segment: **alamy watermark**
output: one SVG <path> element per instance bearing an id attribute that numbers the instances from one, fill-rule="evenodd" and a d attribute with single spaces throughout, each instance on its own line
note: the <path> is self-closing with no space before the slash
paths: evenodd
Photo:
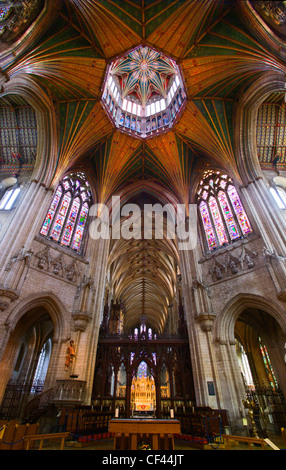
<path id="1" fill-rule="evenodd" d="M 177 248 L 180 250 L 193 250 L 197 244 L 197 208 L 196 204 L 189 204 L 187 208 L 185 204 L 178 204 L 174 206 L 173 204 L 144 204 L 143 210 L 136 204 L 126 204 L 121 206 L 120 200 L 120 196 L 112 196 L 111 208 L 103 204 L 95 204 L 90 209 L 89 215 L 96 218 L 89 224 L 89 232 L 92 239 L 118 239 L 123 238 L 127 240 L 133 239 L 138 240 L 162 239 L 177 240 Z"/>

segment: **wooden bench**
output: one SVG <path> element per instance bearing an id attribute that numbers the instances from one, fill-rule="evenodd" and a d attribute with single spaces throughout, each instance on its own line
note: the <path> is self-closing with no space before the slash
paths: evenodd
<path id="1" fill-rule="evenodd" d="M 266 440 L 259 438 L 250 438 L 252 437 L 243 436 L 229 435 L 223 434 L 222 436 L 224 441 L 226 442 L 226 446 L 229 451 L 230 449 L 231 443 L 232 441 L 245 442 L 248 444 L 250 450 L 252 450 L 252 444 L 257 444 L 262 446 L 263 451 L 268 444 L 264 441 Z"/>
<path id="2" fill-rule="evenodd" d="M 41 434 L 30 435 L 24 437 L 25 441 L 27 441 L 26 448 L 26 450 L 29 450 L 30 448 L 31 443 L 35 441 L 40 440 L 39 450 L 42 450 L 43 446 L 44 440 L 55 439 L 61 439 L 61 443 L 60 450 L 63 450 L 65 441 L 66 439 L 70 434 L 69 432 L 65 432 L 61 433 Z"/>

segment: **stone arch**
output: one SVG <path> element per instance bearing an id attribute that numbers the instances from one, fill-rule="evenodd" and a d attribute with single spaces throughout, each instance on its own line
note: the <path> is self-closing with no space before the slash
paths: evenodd
<path id="1" fill-rule="evenodd" d="M 28 74 L 20 74 L 13 76 L 5 86 L 5 90 L 2 97 L 12 95 L 19 95 L 24 98 L 29 105 L 34 109 L 36 114 L 37 128 L 41 130 L 41 134 L 38 138 L 37 147 L 37 153 L 36 160 L 31 178 L 31 180 L 39 182 L 43 185 L 49 187 L 53 178 L 55 169 L 58 143 L 57 134 L 57 121 L 56 114 L 52 99 L 49 95 L 44 93 L 42 88 Z"/>
<path id="2" fill-rule="evenodd" d="M 64 319 L 65 307 L 55 294 L 51 292 L 42 292 L 33 294 L 28 297 L 21 300 L 13 309 L 10 313 L 5 322 L 6 327 L 9 331 L 13 332 L 17 326 L 19 322 L 27 312 L 38 307 L 42 307 L 46 309 L 50 316 L 53 322 L 54 326 L 54 341 L 58 341 L 64 336 L 68 337 L 69 333 L 67 327 L 64 323 Z"/>
<path id="3" fill-rule="evenodd" d="M 235 323 L 239 316 L 248 308 L 258 308 L 267 313 L 275 319 L 281 328 L 284 334 L 286 334 L 286 324 L 285 311 L 276 303 L 272 299 L 268 299 L 254 294 L 239 294 L 232 299 L 231 299 L 217 318 L 215 328 L 215 336 L 217 341 L 221 344 L 235 344 Z"/>
<path id="4" fill-rule="evenodd" d="M 259 79 L 255 81 L 241 97 L 238 103 L 235 112 L 236 120 L 236 127 L 234 133 L 235 151 L 237 158 L 238 169 L 242 180 L 245 185 L 256 179 L 263 178 L 262 171 L 258 160 L 256 146 L 256 125 L 258 109 L 268 95 L 275 91 L 281 91 L 285 92 L 285 73 L 277 71 L 264 73 Z"/>
<path id="5" fill-rule="evenodd" d="M 62 342 L 66 342 L 68 338 L 68 331 L 64 324 L 64 306 L 52 292 L 45 292 L 32 295 L 21 301 L 15 306 L 8 316 L 5 322 L 6 332 L 5 338 L 2 344 L 1 353 L 0 371 L 2 379 L 0 387 L 0 401 L 1 403 L 6 386 L 14 374 L 16 365 L 19 359 L 21 345 L 25 343 L 25 351 L 27 352 L 30 343 L 32 349 L 27 354 L 25 362 L 21 362 L 23 366 L 23 370 L 20 375 L 32 383 L 38 356 L 45 340 L 50 337 L 54 345 L 50 361 L 60 353 L 59 349 Z M 50 372 L 47 376 L 45 382 L 45 388 L 54 383 L 53 368 L 51 367 Z"/>

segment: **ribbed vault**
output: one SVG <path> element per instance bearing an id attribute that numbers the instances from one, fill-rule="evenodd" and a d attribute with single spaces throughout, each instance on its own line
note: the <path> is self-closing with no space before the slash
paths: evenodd
<path id="1" fill-rule="evenodd" d="M 139 239 L 132 238 L 128 240 L 123 237 L 112 241 L 109 259 L 110 285 L 114 298 L 124 306 L 124 331 L 128 331 L 139 325 L 143 317 L 148 325 L 160 334 L 165 328 L 169 313 L 168 308 L 173 302 L 176 292 L 178 259 L 175 240 L 170 238 L 166 234 L 166 218 L 163 222 L 163 237 L 156 240 L 155 231 L 155 221 L 153 216 L 153 236 L 150 240 L 143 237 Z M 144 231 L 144 212 L 141 212 L 136 224 Z M 120 222 L 121 226 L 127 218 L 122 218 Z"/>

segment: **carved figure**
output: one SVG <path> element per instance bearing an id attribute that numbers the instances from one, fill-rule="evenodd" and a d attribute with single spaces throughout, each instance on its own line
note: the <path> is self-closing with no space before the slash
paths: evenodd
<path id="1" fill-rule="evenodd" d="M 75 357 L 74 341 L 72 340 L 71 340 L 67 349 L 66 357 L 66 361 L 65 366 L 66 370 L 68 369 L 71 364 L 72 364 Z"/>

